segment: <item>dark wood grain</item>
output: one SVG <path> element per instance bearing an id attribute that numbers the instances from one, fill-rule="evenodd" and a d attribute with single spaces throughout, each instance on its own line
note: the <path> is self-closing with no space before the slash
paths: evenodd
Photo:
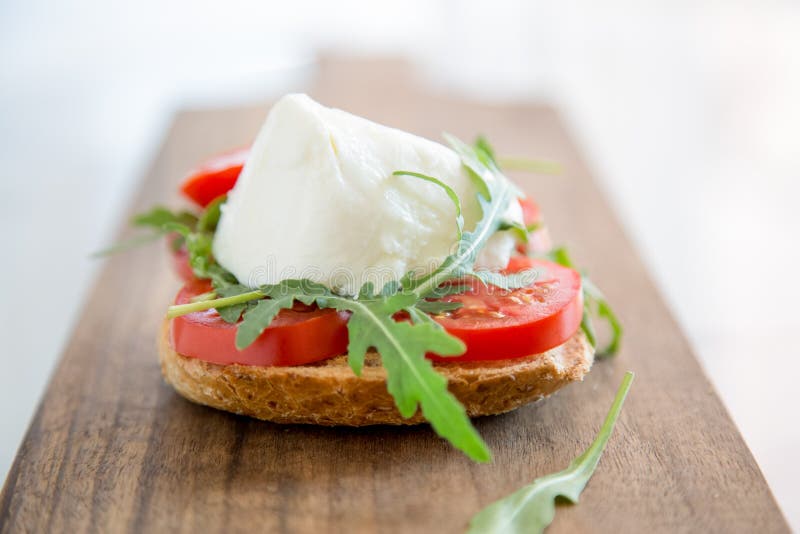
<path id="1" fill-rule="evenodd" d="M 424 427 L 347 429 L 272 425 L 196 406 L 177 396 L 160 378 L 154 340 L 166 305 L 178 286 L 161 247 L 137 250 L 108 260 L 88 300 L 81 319 L 55 373 L 15 461 L 0 498 L 0 532 L 460 532 L 478 509 L 543 474 L 562 468 L 591 442 L 625 370 L 635 370 L 637 377 L 614 436 L 579 505 L 559 508 L 552 532 L 788 532 L 788 528 L 754 460 L 709 383 L 555 111 L 543 106 L 490 106 L 419 92 L 401 63 L 385 62 L 325 62 L 314 93 L 321 101 L 433 139 L 444 129 L 466 138 L 485 132 L 504 153 L 537 155 L 562 162 L 566 171 L 562 177 L 517 176 L 522 184 L 541 201 L 554 236 L 569 245 L 617 307 L 627 331 L 623 352 L 616 359 L 598 362 L 584 383 L 569 387 L 552 398 L 509 414 L 475 421 L 496 455 L 492 465 L 474 465 Z M 195 162 L 217 151 L 250 142 L 263 119 L 267 107 L 179 113 L 130 210 L 176 201 L 175 184 Z"/>

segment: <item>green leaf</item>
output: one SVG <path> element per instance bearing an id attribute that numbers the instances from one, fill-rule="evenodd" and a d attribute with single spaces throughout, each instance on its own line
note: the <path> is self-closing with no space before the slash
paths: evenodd
<path id="1" fill-rule="evenodd" d="M 183 304 L 169 306 L 167 312 L 166 317 L 170 319 L 191 313 L 215 308 L 219 311 L 222 308 L 264 298 L 265 295 L 259 290 L 253 290 L 246 293 L 220 298 L 205 300 Z"/>
<path id="2" fill-rule="evenodd" d="M 584 312 L 581 327 L 592 346 L 596 346 L 596 333 L 592 321 L 593 310 L 597 317 L 606 321 L 611 332 L 611 339 L 605 347 L 597 351 L 597 357 L 606 357 L 615 355 L 619 350 L 623 333 L 623 328 L 621 323 L 603 294 L 599 289 L 588 277 L 585 273 L 581 273 L 582 286 L 584 301 Z M 576 269 L 574 263 L 565 247 L 559 247 L 550 251 L 547 256 L 550 260 L 572 269 Z"/>
<path id="3" fill-rule="evenodd" d="M 224 321 L 230 324 L 235 324 L 239 322 L 245 310 L 249 309 L 248 303 L 241 303 L 217 309 L 217 312 Z"/>
<path id="4" fill-rule="evenodd" d="M 448 333 L 426 313 L 442 313 L 456 309 L 463 304 L 427 300 L 466 290 L 470 286 L 464 283 L 464 277 L 476 277 L 485 283 L 507 289 L 531 284 L 531 272 L 510 274 L 474 272 L 475 258 L 491 236 L 501 229 L 526 230 L 503 220 L 510 202 L 515 202 L 519 190 L 499 172 L 493 151 L 486 141 L 480 139 L 473 148 L 450 136 L 446 137 L 461 159 L 467 174 L 474 184 L 482 214 L 474 229 L 465 232 L 460 199 L 450 187 L 436 178 L 406 171 L 396 171 L 397 176 L 411 176 L 436 184 L 444 190 L 456 207 L 459 238 L 455 252 L 430 274 L 418 276 L 411 271 L 400 280 L 387 283 L 377 293 L 373 283 L 364 283 L 355 299 L 338 295 L 322 285 L 306 280 L 286 280 L 252 290 L 238 284 L 232 275 L 216 263 L 212 255 L 213 233 L 224 198 L 211 206 L 193 225 L 178 218 L 170 220 L 162 213 L 155 214 L 150 220 L 163 222 L 162 229 L 176 232 L 183 236 L 195 276 L 212 279 L 218 298 L 169 307 L 168 317 L 214 308 L 229 322 L 240 321 L 235 344 L 240 350 L 255 341 L 282 309 L 290 308 L 295 300 L 351 313 L 348 323 L 348 361 L 355 374 L 361 374 L 367 352 L 372 349 L 379 351 L 387 376 L 387 387 L 402 415 L 411 418 L 419 409 L 436 432 L 476 461 L 489 461 L 491 457 L 489 450 L 472 425 L 464 409 L 447 389 L 447 380 L 437 373 L 425 354 L 432 353 L 447 356 L 463 354 L 465 347 L 463 342 Z M 412 320 L 396 320 L 395 316 L 404 310 Z"/>
<path id="5" fill-rule="evenodd" d="M 181 212 L 175 213 L 161 206 L 157 206 L 145 213 L 137 215 L 132 219 L 132 224 L 136 226 L 153 228 L 156 232 L 134 237 L 91 254 L 92 257 L 100 257 L 107 256 L 122 252 L 153 242 L 169 232 L 169 225 L 179 225 L 183 228 L 188 228 L 193 227 L 196 223 L 197 217 L 190 213 L 186 212 Z"/>
<path id="6" fill-rule="evenodd" d="M 221 318 L 228 323 L 234 324 L 238 322 L 245 311 L 249 308 L 249 304 L 254 301 L 248 301 L 227 306 L 223 306 L 216 308 Z M 217 289 L 216 294 L 220 297 L 230 297 L 244 294 L 251 291 L 249 287 L 239 284 L 234 284 Z"/>
<path id="7" fill-rule="evenodd" d="M 283 309 L 292 308 L 294 301 L 294 295 L 282 296 L 284 297 L 263 299 L 258 301 L 256 305 L 245 313 L 240 324 L 237 329 L 235 344 L 237 349 L 241 350 L 252 344 L 264 331 L 269 325 L 277 314 Z"/>
<path id="8" fill-rule="evenodd" d="M 598 351 L 598 356 L 613 356 L 618 352 L 623 334 L 623 328 L 621 323 L 603 294 L 591 280 L 584 276 L 583 282 L 585 301 L 595 304 L 597 317 L 606 320 L 611 331 L 611 338 L 609 342 L 605 347 Z"/>
<path id="9" fill-rule="evenodd" d="M 544 227 L 543 223 L 539 222 L 534 222 L 525 226 L 526 234 L 526 235 L 537 231 Z"/>
<path id="10" fill-rule="evenodd" d="M 246 311 L 238 328 L 235 343 L 237 349 L 242 350 L 254 342 L 264 331 L 281 310 L 291 308 L 296 300 L 310 305 L 319 297 L 330 294 L 329 290 L 323 286 L 307 280 L 301 280 L 287 279 L 273 285 L 266 285 L 259 288 L 259 292 L 268 298 L 260 300 Z"/>
<path id="11" fill-rule="evenodd" d="M 145 213 L 134 216 L 132 223 L 137 226 L 155 228 L 155 234 L 133 239 L 94 254 L 95 256 L 116 253 L 152 241 L 165 234 L 173 232 L 180 236 L 179 240 L 173 240 L 173 250 L 182 243 L 186 248 L 189 255 L 189 263 L 195 276 L 201 279 L 211 279 L 217 289 L 237 283 L 235 277 L 216 262 L 212 254 L 213 233 L 219 220 L 221 206 L 226 200 L 226 196 L 221 196 L 210 203 L 200 217 L 188 212 L 173 212 L 166 208 L 158 206 Z M 233 315 L 233 309 L 224 316 L 229 317 Z"/>
<path id="12" fill-rule="evenodd" d="M 401 289 L 402 285 L 401 281 L 397 280 L 390 280 L 389 282 L 385 283 L 380 293 L 381 296 L 390 296 L 396 293 Z"/>
<path id="13" fill-rule="evenodd" d="M 370 301 L 353 300 L 337 296 L 324 297 L 322 304 L 352 313 L 348 325 L 349 341 L 348 351 L 351 366 L 356 374 L 360 374 L 366 352 L 372 347 L 380 353 L 382 364 L 387 372 L 387 387 L 401 415 L 406 418 L 413 416 L 418 409 L 436 432 L 474 460 L 482 462 L 490 461 L 491 455 L 488 448 L 472 425 L 463 407 L 447 389 L 447 379 L 436 372 L 425 354 L 430 352 L 445 356 L 462 354 L 466 348 L 462 341 L 450 335 L 437 324 L 427 320 L 414 323 L 394 320 L 394 314 L 403 309 L 411 308 L 418 299 L 415 294 L 401 292 L 394 295 Z"/>
<path id="14" fill-rule="evenodd" d="M 457 194 L 450 186 L 438 179 L 430 176 L 419 173 L 407 171 L 395 171 L 392 175 L 399 176 L 409 176 L 418 178 L 435 184 L 442 188 L 451 200 L 456 208 L 457 239 L 461 239 L 463 234 L 464 220 L 462 212 L 462 204 Z"/>
<path id="15" fill-rule="evenodd" d="M 406 288 L 412 290 L 423 298 L 446 281 L 463 277 L 471 274 L 477 256 L 488 240 L 503 224 L 503 216 L 510 202 L 516 198 L 517 190 L 513 184 L 502 176 L 491 158 L 485 151 L 471 147 L 453 136 L 445 134 L 445 138 L 460 157 L 467 173 L 478 191 L 477 198 L 482 211 L 482 216 L 473 230 L 463 232 L 455 253 L 447 257 L 433 273 L 419 278 L 411 278 Z"/>
<path id="16" fill-rule="evenodd" d="M 498 166 L 495 152 L 493 148 L 486 138 L 482 135 L 477 137 L 474 144 L 475 149 L 480 153 L 482 152 L 484 156 L 484 161 L 490 161 L 496 166 Z"/>
<path id="17" fill-rule="evenodd" d="M 456 310 L 463 307 L 463 303 L 459 302 L 432 301 L 426 300 L 421 300 L 411 309 L 418 310 L 427 314 L 438 315 L 447 312 Z"/>
<path id="18" fill-rule="evenodd" d="M 393 315 L 402 309 L 413 306 L 417 300 L 413 294 L 403 293 L 396 293 L 395 295 L 385 296 L 379 299 L 370 301 L 353 301 L 344 297 L 330 296 L 317 301 L 322 306 L 329 306 L 341 311 L 345 310 L 353 313 L 348 322 L 348 363 L 355 374 L 360 377 L 365 356 L 369 348 L 377 348 L 377 340 L 383 337 L 390 327 L 386 324 L 394 321 Z M 363 286 L 359 294 L 367 293 Z"/>
<path id="19" fill-rule="evenodd" d="M 458 282 L 445 283 L 427 293 L 426 298 L 434 298 L 439 299 L 450 295 L 454 295 L 463 293 L 471 288 L 471 285 L 463 280 L 459 280 Z"/>
<path id="20" fill-rule="evenodd" d="M 374 298 L 375 294 L 374 285 L 372 281 L 366 281 L 360 289 L 358 294 L 356 298 L 361 299 L 361 300 Z"/>
<path id="21" fill-rule="evenodd" d="M 580 326 L 592 348 L 596 348 L 597 341 L 596 334 L 591 318 L 591 312 L 588 301 L 584 298 L 583 313 Z"/>
<path id="22" fill-rule="evenodd" d="M 213 233 L 205 232 L 197 232 L 182 223 L 168 222 L 163 225 L 163 229 L 168 232 L 174 232 L 183 236 L 189 257 L 189 264 L 192 268 L 194 275 L 198 278 L 212 280 L 215 288 L 219 289 L 237 283 L 236 278 L 216 262 L 212 255 Z"/>
<path id="23" fill-rule="evenodd" d="M 133 217 L 132 224 L 136 226 L 151 227 L 160 230 L 168 223 L 180 224 L 194 229 L 198 219 L 195 215 L 185 211 L 179 212 L 174 212 L 162 206 L 157 206 L 146 212 Z"/>
<path id="24" fill-rule="evenodd" d="M 570 255 L 566 248 L 567 247 L 557 247 L 548 252 L 547 257 L 552 261 L 561 265 L 572 269 L 576 269 L 575 265 L 572 260 Z"/>
<path id="25" fill-rule="evenodd" d="M 529 238 L 530 226 L 536 226 L 534 225 L 526 226 L 520 222 L 512 221 L 502 221 L 497 231 L 511 231 L 521 243 L 527 243 Z"/>
<path id="26" fill-rule="evenodd" d="M 417 305 L 409 307 L 404 309 L 409 315 L 413 323 L 417 324 L 424 323 L 429 323 L 441 327 L 433 318 L 429 315 L 430 311 L 426 310 L 421 306 L 424 301 L 420 301 Z"/>
<path id="27" fill-rule="evenodd" d="M 198 232 L 214 232 L 215 230 L 221 215 L 221 207 L 227 200 L 227 195 L 223 195 L 218 197 L 206 206 L 205 210 L 197 222 L 196 228 Z"/>
<path id="28" fill-rule="evenodd" d="M 486 285 L 492 285 L 505 290 L 515 289 L 530 286 L 540 275 L 539 271 L 535 269 L 527 269 L 522 271 L 507 274 L 498 272 L 481 270 L 470 273 L 470 276 L 478 279 Z"/>
<path id="29" fill-rule="evenodd" d="M 562 497 L 573 503 L 577 503 L 580 495 L 594 472 L 614 427 L 634 376 L 632 372 L 628 372 L 623 379 L 610 410 L 595 440 L 585 452 L 573 460 L 565 470 L 536 479 L 533 483 L 494 503 L 475 515 L 470 523 L 468 533 L 481 533 L 526 534 L 542 532 L 555 519 L 555 498 Z"/>

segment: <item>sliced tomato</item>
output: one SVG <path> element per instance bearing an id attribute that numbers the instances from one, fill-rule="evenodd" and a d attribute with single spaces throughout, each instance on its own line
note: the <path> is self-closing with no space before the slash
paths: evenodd
<path id="1" fill-rule="evenodd" d="M 505 290 L 492 286 L 485 286 L 479 282 L 471 283 L 470 289 L 462 294 L 448 296 L 440 299 L 447 302 L 461 302 L 463 306 L 453 311 L 434 316 L 435 320 L 450 333 L 465 342 L 467 349 L 464 354 L 456 357 L 443 357 L 428 355 L 432 359 L 442 361 L 473 361 L 507 359 L 541 353 L 564 343 L 576 332 L 580 325 L 583 311 L 580 275 L 576 271 L 545 260 L 532 259 L 524 256 L 513 257 L 507 270 L 515 272 L 534 268 L 541 273 L 530 286 L 512 290 Z"/>
<path id="2" fill-rule="evenodd" d="M 235 348 L 236 325 L 225 322 L 215 310 L 196 312 L 172 319 L 170 333 L 171 344 L 174 350 L 183 355 L 222 365 L 237 364 L 260 366 L 288 366 L 301 365 L 323 360 L 346 352 L 348 339 L 346 326 L 349 315 L 345 312 L 339 312 L 329 309 L 321 310 L 300 305 L 294 309 L 281 311 L 264 332 L 253 344 L 240 351 Z M 175 300 L 175 304 L 186 304 L 194 297 L 212 290 L 209 281 L 192 280 L 183 286 Z"/>
<path id="3" fill-rule="evenodd" d="M 235 184 L 250 153 L 250 147 L 239 149 L 219 155 L 207 161 L 190 173 L 181 186 L 181 191 L 189 198 L 202 207 L 206 206 L 216 198 L 227 193 Z"/>

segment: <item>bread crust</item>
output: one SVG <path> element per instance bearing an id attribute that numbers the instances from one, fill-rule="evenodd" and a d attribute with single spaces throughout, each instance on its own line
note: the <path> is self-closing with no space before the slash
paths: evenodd
<path id="1" fill-rule="evenodd" d="M 160 362 L 163 375 L 179 394 L 196 403 L 243 415 L 279 423 L 356 426 L 383 424 L 417 424 L 425 421 L 420 412 L 407 419 L 401 416 L 386 388 L 386 372 L 377 353 L 368 353 L 361 377 L 354 375 L 343 355 L 309 365 L 277 367 L 260 367 L 241 365 L 220 365 L 181 355 L 172 349 L 169 339 L 169 321 L 165 321 L 159 339 Z M 571 382 L 582 380 L 593 364 L 594 351 L 580 330 L 566 342 L 544 353 L 516 359 L 480 362 L 435 362 L 436 370 L 448 379 L 448 388 L 464 406 L 470 417 L 503 413 L 547 396 Z"/>

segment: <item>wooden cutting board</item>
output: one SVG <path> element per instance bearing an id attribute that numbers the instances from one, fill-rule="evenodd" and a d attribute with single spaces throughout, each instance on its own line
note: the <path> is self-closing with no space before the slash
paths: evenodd
<path id="1" fill-rule="evenodd" d="M 347 429 L 273 425 L 187 403 L 162 382 L 154 343 L 164 310 L 180 284 L 169 270 L 166 247 L 152 246 L 112 258 L 106 263 L 21 447 L 0 496 L 0 532 L 410 532 L 461 532 L 477 510 L 540 476 L 563 468 L 592 441 L 625 371 L 636 371 L 636 380 L 609 446 L 579 505 L 559 507 L 551 532 L 788 532 L 788 528 L 754 460 L 706 377 L 611 208 L 591 177 L 559 115 L 550 107 L 531 105 L 491 106 L 418 91 L 406 67 L 393 61 L 325 61 L 312 94 L 323 102 L 434 139 L 444 130 L 466 139 L 485 132 L 503 154 L 536 156 L 562 162 L 563 176 L 514 176 L 540 201 L 555 240 L 568 244 L 579 263 L 587 268 L 615 305 L 627 330 L 621 355 L 596 363 L 587 379 L 538 404 L 474 422 L 495 453 L 492 465 L 476 465 L 435 436 L 428 427 Z M 250 143 L 265 116 L 267 105 L 253 108 L 179 112 L 132 204 L 130 214 L 158 203 L 177 205 L 176 183 L 195 163 L 221 150 Z"/>

